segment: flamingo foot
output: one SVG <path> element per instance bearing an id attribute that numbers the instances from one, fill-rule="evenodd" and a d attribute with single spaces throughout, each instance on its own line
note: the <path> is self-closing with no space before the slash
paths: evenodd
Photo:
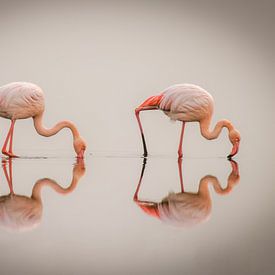
<path id="1" fill-rule="evenodd" d="M 10 152 L 3 150 L 2 149 L 2 153 L 7 156 L 13 158 L 19 158 L 19 156 L 15 155 L 11 152 Z"/>

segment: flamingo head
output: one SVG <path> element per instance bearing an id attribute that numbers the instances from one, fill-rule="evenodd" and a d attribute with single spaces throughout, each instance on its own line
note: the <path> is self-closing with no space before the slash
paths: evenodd
<path id="1" fill-rule="evenodd" d="M 230 155 L 228 155 L 229 160 L 230 159 L 235 155 L 238 153 L 240 141 L 241 139 L 240 134 L 237 130 L 233 129 L 230 131 L 229 132 L 229 137 L 231 144 L 232 142 L 233 147 L 231 152 Z"/>
<path id="2" fill-rule="evenodd" d="M 79 136 L 80 137 L 75 138 L 73 143 L 74 149 L 77 155 L 77 158 L 81 158 L 81 160 L 84 156 L 84 153 L 86 149 L 86 143 L 83 138 Z"/>

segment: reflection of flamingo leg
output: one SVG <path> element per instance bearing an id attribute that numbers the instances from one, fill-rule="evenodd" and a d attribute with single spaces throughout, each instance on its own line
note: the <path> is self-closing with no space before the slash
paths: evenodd
<path id="1" fill-rule="evenodd" d="M 15 120 L 11 120 L 11 125 L 5 141 L 2 149 L 2 153 L 10 157 L 16 157 L 16 155 L 14 155 L 12 150 L 13 140 L 13 134 L 14 130 Z M 9 143 L 9 149 L 7 152 L 7 146 Z"/>
<path id="2" fill-rule="evenodd" d="M 140 188 L 141 184 L 145 169 L 147 160 L 148 159 L 144 158 L 143 165 L 142 164 L 142 169 L 139 181 L 134 195 L 134 201 L 137 202 L 138 200 L 138 195 Z"/>
<path id="3" fill-rule="evenodd" d="M 10 192 L 12 194 L 14 193 L 13 188 L 12 172 L 12 163 L 10 158 L 9 160 L 9 164 L 8 162 L 9 168 L 9 173 L 8 173 L 6 165 L 7 165 L 7 162 L 5 161 L 2 162 L 3 170 L 7 181 L 9 186 Z"/>
<path id="4" fill-rule="evenodd" d="M 182 121 L 182 127 L 181 132 L 179 145 L 178 150 L 178 157 L 181 158 L 182 158 L 183 155 L 182 150 L 183 137 L 184 133 L 185 123 L 186 122 Z"/>
<path id="5" fill-rule="evenodd" d="M 151 216 L 158 217 L 159 217 L 158 204 L 158 203 L 150 201 L 139 200 L 138 195 L 140 188 L 141 184 L 145 169 L 147 159 L 145 158 L 144 157 L 142 169 L 139 181 L 135 192 L 133 200 L 141 209 Z"/>
<path id="6" fill-rule="evenodd" d="M 155 205 L 155 203 L 151 201 L 140 200 L 138 197 L 138 195 L 142 181 L 142 180 L 144 173 L 146 165 L 147 159 L 145 158 L 144 157 L 142 169 L 139 181 L 135 192 L 133 200 L 138 204 L 142 204 Z"/>
<path id="7" fill-rule="evenodd" d="M 179 173 L 181 188 L 181 192 L 184 193 L 183 177 L 182 174 L 182 158 L 178 158 L 178 165 Z"/>

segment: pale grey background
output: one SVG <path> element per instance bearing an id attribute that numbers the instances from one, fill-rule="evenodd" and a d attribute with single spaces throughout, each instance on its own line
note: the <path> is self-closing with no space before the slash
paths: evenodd
<path id="1" fill-rule="evenodd" d="M 103 1 L 67 1 L 63 2 L 21 1 L 1 1 L 0 18 L 1 48 L 0 54 L 1 66 L 0 83 L 5 84 L 9 82 L 22 80 L 34 82 L 41 86 L 46 95 L 46 105 L 45 125 L 50 126 L 60 119 L 70 119 L 75 121 L 89 145 L 89 152 L 102 151 L 112 151 L 141 152 L 141 142 L 133 111 L 136 106 L 144 99 L 175 83 L 194 83 L 202 86 L 212 94 L 216 102 L 214 122 L 222 118 L 229 118 L 242 133 L 242 157 L 252 153 L 249 148 L 254 147 L 255 152 L 264 154 L 267 148 L 270 152 L 273 138 L 274 124 L 270 122 L 274 115 L 274 9 L 274 1 Z M 150 114 L 142 114 L 150 152 L 174 153 L 177 149 L 179 126 L 172 124 L 158 112 Z M 35 134 L 30 121 L 23 121 L 16 125 L 16 133 L 25 133 L 15 140 L 16 151 L 25 152 L 31 148 L 44 148 L 46 152 L 54 147 L 60 149 L 67 150 L 70 136 L 64 132 L 47 140 Z M 230 146 L 225 138 L 212 142 L 205 141 L 199 134 L 197 124 L 187 126 L 184 144 L 186 156 L 222 156 L 229 151 Z M 270 147 L 261 147 L 263 142 Z M 2 134 L 6 132 L 2 126 Z"/>
<path id="2" fill-rule="evenodd" d="M 0 85 L 15 81 L 31 81 L 41 86 L 46 95 L 45 125 L 50 126 L 63 119 L 73 120 L 88 143 L 86 162 L 86 174 L 77 190 L 68 197 L 60 197 L 49 190 L 44 192 L 44 212 L 42 224 L 36 230 L 22 234 L 14 234 L 1 229 L 0 240 L 1 249 L 0 260 L 2 274 L 224 274 L 273 274 L 274 268 L 274 134 L 274 89 L 275 1 L 242 1 L 25 1 L 0 1 Z M 201 85 L 213 95 L 216 104 L 213 123 L 222 118 L 230 119 L 242 134 L 241 150 L 237 158 L 240 166 L 241 182 L 227 197 L 221 197 L 213 193 L 213 212 L 209 222 L 187 230 L 175 229 L 145 215 L 131 200 L 140 174 L 142 146 L 133 110 L 143 100 L 172 84 L 185 82 Z M 34 182 L 41 177 L 50 177 L 65 185 L 70 180 L 74 153 L 69 132 L 64 130 L 54 137 L 46 139 L 37 135 L 30 120 L 17 122 L 15 132 L 15 153 L 25 156 L 55 156 L 46 160 L 19 159 L 14 161 L 14 179 L 16 193 L 29 195 Z M 152 200 L 161 200 L 170 190 L 179 191 L 176 156 L 180 127 L 179 123 L 171 123 L 159 111 L 141 114 L 151 155 L 149 159 L 141 195 Z M 208 173 L 218 176 L 224 186 L 230 167 L 224 156 L 231 150 L 225 130 L 218 140 L 209 142 L 202 138 L 197 124 L 188 124 L 184 141 L 184 153 L 183 172 L 187 191 L 197 191 L 199 179 Z M 1 118 L 1 141 L 3 142 L 10 122 Z M 1 194 L 6 194 L 8 190 L 2 174 L 0 185 Z"/>

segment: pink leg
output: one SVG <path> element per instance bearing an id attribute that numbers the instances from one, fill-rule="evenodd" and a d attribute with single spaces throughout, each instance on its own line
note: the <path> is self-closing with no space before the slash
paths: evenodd
<path id="1" fill-rule="evenodd" d="M 12 163 L 10 158 L 9 160 L 9 174 L 7 171 L 7 167 L 6 169 L 7 162 L 6 160 L 2 161 L 2 164 L 5 176 L 9 186 L 10 192 L 12 194 L 14 193 L 13 188 L 12 172 Z"/>
<path id="2" fill-rule="evenodd" d="M 148 156 L 147 146 L 146 145 L 145 138 L 142 126 L 139 115 L 140 111 L 153 110 L 157 109 L 156 105 L 155 107 L 142 107 L 138 108 L 135 110 L 135 114 L 137 119 L 141 134 L 142 138 L 144 152 L 143 156 L 146 157 Z"/>
<path id="3" fill-rule="evenodd" d="M 2 153 L 10 157 L 17 157 L 17 156 L 13 154 L 12 148 L 13 142 L 13 134 L 14 130 L 15 120 L 12 120 L 11 123 L 11 125 L 8 133 L 4 144 L 2 149 Z M 7 146 L 9 142 L 9 149 L 7 152 Z"/>
<path id="4" fill-rule="evenodd" d="M 182 128 L 180 137 L 180 141 L 178 149 L 178 157 L 181 158 L 182 158 L 183 155 L 182 150 L 183 137 L 184 133 L 185 122 L 183 120 L 182 124 Z"/>
<path id="5" fill-rule="evenodd" d="M 2 153 L 4 154 L 8 153 L 7 152 L 6 148 L 9 141 L 9 140 L 11 133 L 11 126 L 6 137 L 4 144 L 2 148 Z"/>
<path id="6" fill-rule="evenodd" d="M 9 148 L 9 153 L 13 154 L 12 153 L 12 149 L 13 141 L 13 136 L 14 130 L 15 120 L 12 120 L 11 129 L 10 141 Z"/>
<path id="7" fill-rule="evenodd" d="M 182 158 L 178 158 L 178 165 L 179 173 L 181 188 L 181 192 L 184 193 L 183 177 L 182 174 Z"/>

